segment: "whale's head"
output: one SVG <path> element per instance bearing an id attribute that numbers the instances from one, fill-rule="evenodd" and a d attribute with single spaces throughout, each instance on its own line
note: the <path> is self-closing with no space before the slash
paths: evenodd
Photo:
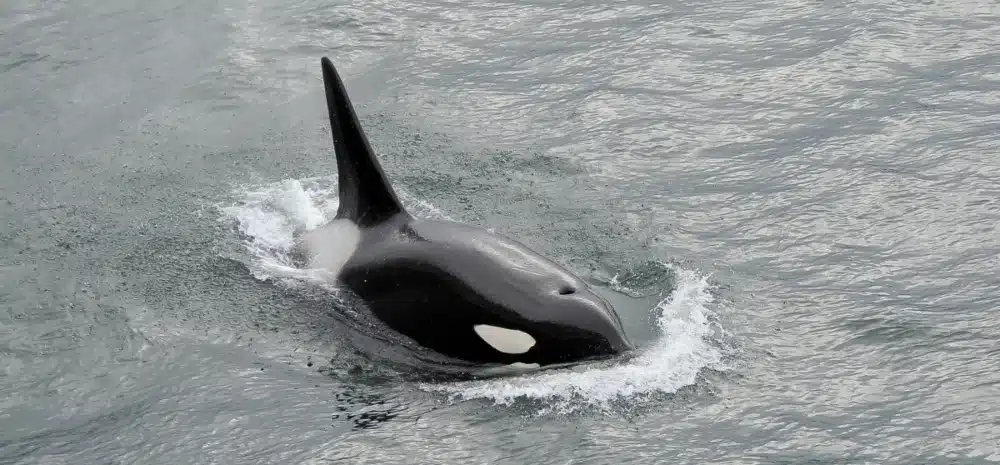
<path id="1" fill-rule="evenodd" d="M 566 269 L 516 241 L 475 226 L 447 221 L 413 219 L 407 222 L 401 235 L 361 249 L 348 266 L 344 278 L 370 301 L 383 301 L 381 317 L 402 332 L 411 335 L 425 346 L 468 361 L 549 365 L 617 355 L 632 350 L 633 346 L 624 332 L 620 317 L 610 303 L 585 282 Z"/>
<path id="2" fill-rule="evenodd" d="M 481 317 L 483 322 L 473 325 L 474 332 L 487 345 L 513 363 L 557 364 L 618 355 L 632 350 L 633 346 L 623 330 L 620 318 L 608 301 L 595 292 L 581 280 L 564 271 L 531 284 L 518 286 L 501 298 L 494 298 L 484 305 L 494 309 Z"/>

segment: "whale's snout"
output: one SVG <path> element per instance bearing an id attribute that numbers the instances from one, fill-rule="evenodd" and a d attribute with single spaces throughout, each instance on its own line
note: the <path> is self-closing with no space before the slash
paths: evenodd
<path id="1" fill-rule="evenodd" d="M 633 350 L 634 346 L 625 333 L 619 316 L 611 304 L 605 299 L 584 285 L 576 284 L 566 284 L 558 287 L 552 293 L 550 301 L 553 311 L 547 312 L 552 318 L 548 321 L 537 323 L 538 342 L 529 354 L 534 362 L 542 364 L 561 363 L 593 358 L 616 356 Z"/>

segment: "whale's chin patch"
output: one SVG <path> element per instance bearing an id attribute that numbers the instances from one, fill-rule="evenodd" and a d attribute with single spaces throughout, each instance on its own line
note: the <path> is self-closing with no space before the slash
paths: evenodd
<path id="1" fill-rule="evenodd" d="M 525 353 L 535 345 L 536 341 L 531 335 L 522 331 L 489 325 L 481 324 L 473 327 L 474 331 L 488 344 L 494 349 L 505 354 L 521 354 Z"/>
<path id="2" fill-rule="evenodd" d="M 361 239 L 361 231 L 359 227 L 349 220 L 341 219 L 332 221 L 320 227 L 306 233 L 300 237 L 300 245 L 304 253 L 307 267 L 315 269 L 325 269 L 335 274 L 339 272 L 354 253 Z"/>

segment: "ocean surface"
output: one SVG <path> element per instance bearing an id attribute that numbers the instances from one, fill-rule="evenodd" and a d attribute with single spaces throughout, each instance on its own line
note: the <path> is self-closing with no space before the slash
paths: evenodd
<path id="1" fill-rule="evenodd" d="M 153 2 L 118 0 L 3 0 L 0 14 L 0 464 L 991 464 L 1000 460 L 1000 6 L 995 0 L 605 2 L 552 0 L 240 0 Z M 345 305 L 322 276 L 293 267 L 288 255 L 294 233 L 322 225 L 336 209 L 336 169 L 326 117 L 319 61 L 325 55 L 336 63 L 387 173 L 415 215 L 466 221 L 518 239 L 583 276 L 616 305 L 638 352 L 622 359 L 488 379 L 423 378 L 419 349 L 385 331 L 362 310 Z"/>

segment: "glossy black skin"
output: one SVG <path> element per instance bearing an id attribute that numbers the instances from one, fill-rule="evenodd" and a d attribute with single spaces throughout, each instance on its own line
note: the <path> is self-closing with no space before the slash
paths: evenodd
<path id="1" fill-rule="evenodd" d="M 632 349 L 618 317 L 608 302 L 590 290 L 587 284 L 560 266 L 515 241 L 477 227 L 455 222 L 415 219 L 404 210 L 380 166 L 364 134 L 339 75 L 327 58 L 321 59 L 332 133 L 338 164 L 339 209 L 336 220 L 347 219 L 361 229 L 361 241 L 338 275 L 338 281 L 359 296 L 381 321 L 425 347 L 454 358 L 475 363 L 537 363 L 541 365 L 571 362 L 619 354 Z M 491 347 L 476 334 L 473 327 L 479 323 L 527 332 L 537 343 L 525 354 L 506 354 Z"/>
<path id="2" fill-rule="evenodd" d="M 631 349 L 618 317 L 608 302 L 590 290 L 587 284 L 558 265 L 536 254 L 520 243 L 480 228 L 454 222 L 415 219 L 403 214 L 382 225 L 364 231 L 362 242 L 340 273 L 339 281 L 363 299 L 376 316 L 392 328 L 426 347 L 446 355 L 472 362 L 553 364 L 613 355 Z M 525 354 L 505 354 L 492 348 L 472 330 L 479 323 L 524 331 L 536 339 L 536 344 Z"/>

